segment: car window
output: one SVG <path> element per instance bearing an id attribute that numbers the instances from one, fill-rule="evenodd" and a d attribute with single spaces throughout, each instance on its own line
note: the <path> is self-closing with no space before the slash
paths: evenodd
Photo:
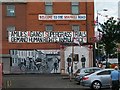
<path id="1" fill-rule="evenodd" d="M 105 71 L 103 71 L 97 74 L 98 75 L 110 75 L 111 73 L 111 71 L 109 70 Z"/>
<path id="2" fill-rule="evenodd" d="M 95 72 L 101 69 L 99 68 L 95 68 L 97 69 L 92 69 L 92 72 Z"/>
<path id="3" fill-rule="evenodd" d="M 89 69 L 85 69 L 84 72 L 85 73 L 89 73 L 91 71 Z"/>
<path id="4" fill-rule="evenodd" d="M 99 68 L 97 69 L 98 68 L 92 70 L 94 71 L 94 72 L 102 69 Z"/>
<path id="5" fill-rule="evenodd" d="M 93 69 L 87 69 L 83 71 L 86 73 L 92 73 L 96 71 L 101 70 L 99 69 L 95 68 L 97 69 L 93 68 L 95 69 L 91 68 Z"/>
<path id="6" fill-rule="evenodd" d="M 86 73 L 90 73 L 94 71 L 91 69 L 87 69 L 83 71 Z"/>
<path id="7" fill-rule="evenodd" d="M 82 69 L 81 68 L 80 73 L 85 73 L 85 70 L 87 69 Z"/>

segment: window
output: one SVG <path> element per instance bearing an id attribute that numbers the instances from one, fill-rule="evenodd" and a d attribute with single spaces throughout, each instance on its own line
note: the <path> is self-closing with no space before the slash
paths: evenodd
<path id="1" fill-rule="evenodd" d="M 72 5 L 71 10 L 72 8 L 72 14 L 79 14 L 79 2 L 71 2 L 71 7 Z"/>
<path id="2" fill-rule="evenodd" d="M 49 31 L 47 32 L 52 31 L 53 31 L 53 25 L 46 25 L 46 31 Z"/>
<path id="3" fill-rule="evenodd" d="M 79 25 L 72 25 L 72 29 L 74 32 L 78 32 L 80 29 Z"/>
<path id="4" fill-rule="evenodd" d="M 103 71 L 97 74 L 98 75 L 110 75 L 111 73 L 111 71 Z"/>
<path id="5" fill-rule="evenodd" d="M 84 73 L 90 73 L 90 71 L 91 70 L 88 69 L 84 70 Z"/>
<path id="6" fill-rule="evenodd" d="M 48 14 L 53 14 L 53 3 L 51 2 L 45 2 L 45 13 Z"/>
<path id="7" fill-rule="evenodd" d="M 7 31 L 15 31 L 15 26 L 8 26 L 7 29 Z"/>
<path id="8" fill-rule="evenodd" d="M 7 16 L 15 16 L 15 6 L 13 5 L 7 5 Z"/>
<path id="9" fill-rule="evenodd" d="M 8 40 L 9 32 L 10 31 L 15 31 L 15 26 L 8 26 L 7 29 L 7 33 L 6 37 Z"/>

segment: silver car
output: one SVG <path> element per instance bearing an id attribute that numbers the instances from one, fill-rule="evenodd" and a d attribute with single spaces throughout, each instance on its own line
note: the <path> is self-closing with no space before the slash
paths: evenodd
<path id="1" fill-rule="evenodd" d="M 102 69 L 104 70 L 100 70 L 95 72 L 91 74 L 86 75 L 82 78 L 81 83 L 82 86 L 90 87 L 92 90 L 95 89 L 93 90 L 98 90 L 102 88 L 110 88 L 111 84 L 111 80 L 110 77 L 111 71 L 115 70 L 113 69 Z"/>
<path id="2" fill-rule="evenodd" d="M 81 78 L 85 75 L 92 73 L 96 71 L 101 70 L 101 68 L 97 67 L 85 67 L 87 68 L 82 68 L 77 70 L 74 75 L 75 77 L 75 81 L 77 81 L 80 85 Z"/>

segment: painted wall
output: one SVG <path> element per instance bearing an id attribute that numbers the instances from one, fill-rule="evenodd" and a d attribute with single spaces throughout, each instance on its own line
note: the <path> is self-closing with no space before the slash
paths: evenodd
<path id="1" fill-rule="evenodd" d="M 11 64 L 12 62 L 11 69 L 11 73 L 60 73 L 60 50 L 11 50 Z"/>
<path id="2" fill-rule="evenodd" d="M 88 47 L 84 46 L 79 47 L 81 46 L 75 46 L 74 49 L 74 54 L 78 54 L 79 55 L 79 59 L 78 62 L 74 61 L 73 64 L 73 74 L 77 69 L 82 68 L 81 58 L 83 54 L 84 55 L 86 59 L 85 66 L 85 67 L 89 67 L 89 54 Z M 65 71 L 67 74 L 67 70 L 68 64 L 67 59 L 72 52 L 72 47 L 66 47 L 65 52 L 65 58 L 64 56 L 65 60 Z M 77 68 L 76 69 L 76 67 L 77 67 Z"/>
<path id="3" fill-rule="evenodd" d="M 3 73 L 8 74 L 10 73 L 10 57 L 4 57 L 2 62 L 3 64 Z"/>

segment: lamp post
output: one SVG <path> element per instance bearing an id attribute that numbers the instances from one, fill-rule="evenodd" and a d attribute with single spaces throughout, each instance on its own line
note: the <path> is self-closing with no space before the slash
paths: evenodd
<path id="1" fill-rule="evenodd" d="M 99 17 L 98 19 L 99 15 L 99 12 L 102 11 L 109 11 L 107 9 L 103 9 L 101 10 L 97 10 L 97 32 L 99 28 Z M 99 60 L 100 56 L 99 49 L 99 45 L 100 35 L 100 31 L 98 37 L 98 49 L 97 47 L 98 51 L 98 55 L 97 55 Z"/>

